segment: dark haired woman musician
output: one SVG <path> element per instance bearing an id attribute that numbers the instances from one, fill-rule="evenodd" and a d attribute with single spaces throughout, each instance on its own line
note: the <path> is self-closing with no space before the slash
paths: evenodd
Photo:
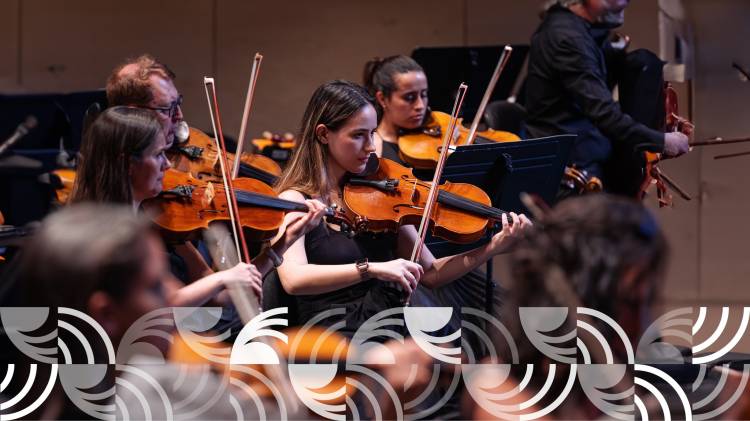
<path id="1" fill-rule="evenodd" d="M 367 62 L 364 71 L 364 85 L 375 99 L 380 121 L 373 137 L 378 155 L 395 161 L 406 166 L 410 166 L 400 157 L 398 142 L 400 131 L 412 131 L 425 125 L 430 117 L 428 102 L 428 81 L 423 69 L 413 58 L 402 55 L 396 55 L 380 59 L 376 58 Z M 486 281 L 483 274 L 476 271 L 460 278 L 436 291 L 423 291 L 425 305 L 442 306 L 486 308 Z M 421 178 L 428 178 L 429 173 L 422 170 L 415 170 L 415 174 Z M 460 322 L 456 317 L 452 323 L 456 324 Z"/>
<path id="2" fill-rule="evenodd" d="M 401 163 L 398 146 L 399 131 L 403 129 L 416 129 L 423 125 L 429 112 L 428 101 L 428 85 L 426 76 L 421 66 L 411 58 L 402 54 L 381 59 L 375 59 L 368 62 L 365 67 L 364 74 L 364 83 L 369 92 L 375 99 L 375 103 L 380 119 L 374 138 L 378 156 L 384 157 Z"/>
<path id="3" fill-rule="evenodd" d="M 503 220 L 503 229 L 486 245 L 462 254 L 437 259 L 425 248 L 418 263 L 406 260 L 418 236 L 414 226 L 403 226 L 397 233 L 376 235 L 362 234 L 352 238 L 325 224 L 321 224 L 295 242 L 285 253 L 284 262 L 278 269 L 282 285 L 287 292 L 297 296 L 300 321 L 305 322 L 322 310 L 339 307 L 346 307 L 344 334 L 352 335 L 361 324 L 379 311 L 402 305 L 405 293 L 389 286 L 400 285 L 407 294 L 411 294 L 419 282 L 428 287 L 437 287 L 458 278 L 495 255 L 506 251 L 512 238 L 530 222 L 525 217 L 512 214 L 512 221 Z M 313 94 L 304 114 L 297 148 L 277 187 L 280 197 L 291 200 L 317 198 L 325 203 L 343 208 L 342 187 L 347 175 L 361 173 L 365 168 L 369 157 L 375 150 L 373 135 L 377 127 L 377 116 L 373 99 L 362 86 L 347 81 L 332 81 L 319 86 Z M 323 323 L 333 323 L 342 319 L 326 318 Z M 288 214 L 287 219 L 295 218 L 293 214 Z"/>
<path id="4" fill-rule="evenodd" d="M 129 204 L 137 211 L 143 200 L 154 197 L 161 192 L 164 173 L 171 166 L 164 153 L 167 147 L 162 127 L 154 111 L 134 107 L 116 106 L 103 111 L 86 131 L 81 149 L 82 159 L 77 170 L 76 183 L 72 193 L 71 202 L 103 202 Z M 190 306 L 199 305 L 216 296 L 221 304 L 226 301 L 226 294 L 221 294 L 230 282 L 247 283 L 260 295 L 262 275 L 272 269 L 273 261 L 266 253 L 256 258 L 253 264 L 240 263 L 231 269 L 213 273 L 197 250 L 189 242 L 175 247 L 175 253 L 184 260 L 189 284 L 169 296 L 169 304 L 173 306 Z M 276 246 L 279 254 L 300 234 L 318 223 L 324 211 L 322 204 L 309 201 L 308 205 L 312 211 L 295 219 Z"/>

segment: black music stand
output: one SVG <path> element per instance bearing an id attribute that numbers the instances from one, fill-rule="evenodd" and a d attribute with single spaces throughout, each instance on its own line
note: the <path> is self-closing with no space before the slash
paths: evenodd
<path id="1" fill-rule="evenodd" d="M 537 194 L 548 204 L 554 204 L 564 170 L 569 158 L 575 135 L 558 135 L 549 137 L 512 142 L 498 143 L 478 143 L 468 146 L 459 146 L 448 158 L 442 174 L 441 182 L 469 183 L 480 187 L 488 194 L 494 207 L 508 211 L 529 213 L 519 198 L 521 192 Z M 428 237 L 427 244 L 432 253 L 437 257 L 450 255 L 472 249 L 489 241 L 491 233 L 488 233 L 483 239 L 473 244 L 465 245 L 456 245 L 435 237 Z M 486 311 L 491 314 L 492 292 L 494 285 L 492 281 L 492 259 L 487 262 L 486 279 Z"/>
<path id="2" fill-rule="evenodd" d="M 429 104 L 432 109 L 442 111 L 450 110 L 453 105 L 457 88 L 462 81 L 469 86 L 463 106 L 461 115 L 468 123 L 473 119 L 499 59 L 504 49 L 504 44 L 495 46 L 443 47 L 418 47 L 412 53 L 412 58 L 423 67 L 429 83 Z M 516 81 L 523 68 L 524 63 L 529 51 L 529 45 L 518 45 L 512 45 L 513 51 L 503 73 L 493 91 L 490 101 L 505 100 L 511 94 Z"/>

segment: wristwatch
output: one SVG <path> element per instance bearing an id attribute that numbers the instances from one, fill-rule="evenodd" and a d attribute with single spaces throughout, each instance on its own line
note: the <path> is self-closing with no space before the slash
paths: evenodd
<path id="1" fill-rule="evenodd" d="M 362 281 L 365 281 L 369 279 L 369 263 L 367 258 L 359 259 L 356 263 L 356 267 L 359 273 L 360 277 Z"/>

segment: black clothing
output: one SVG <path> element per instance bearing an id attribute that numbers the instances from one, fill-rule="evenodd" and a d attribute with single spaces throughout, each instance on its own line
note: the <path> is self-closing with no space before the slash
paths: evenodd
<path id="1" fill-rule="evenodd" d="M 429 289 L 420 284 L 411 296 L 411 304 L 415 306 L 428 307 L 453 307 L 453 314 L 446 328 L 446 335 L 461 328 L 462 320 L 467 320 L 478 326 L 484 326 L 484 320 L 460 313 L 462 307 L 469 307 L 482 310 L 487 310 L 487 282 L 485 274 L 476 269 L 449 283 L 436 289 Z M 482 341 L 471 330 L 463 330 L 462 334 L 463 338 L 473 351 L 474 355 L 480 358 L 487 352 Z M 382 157 L 390 159 L 406 167 L 410 166 L 402 160 L 399 154 L 398 144 L 390 142 L 382 141 Z M 435 173 L 431 170 L 413 170 L 416 177 L 425 180 L 432 180 Z M 490 312 L 495 313 L 499 311 L 500 301 L 500 295 L 496 294 L 491 298 Z M 496 286 L 493 281 L 491 290 L 494 290 Z"/>
<path id="2" fill-rule="evenodd" d="M 528 69 L 525 105 L 528 111 L 527 131 L 531 138 L 570 133 L 578 135 L 572 152 L 571 163 L 595 176 L 604 177 L 602 166 L 611 155 L 613 144 L 637 151 L 662 152 L 664 145 L 664 134 L 638 123 L 622 111 L 613 98 L 609 88 L 605 63 L 603 30 L 592 28 L 590 23 L 559 5 L 549 10 L 543 22 L 532 37 Z"/>
<path id="3" fill-rule="evenodd" d="M 657 130 L 662 130 L 665 126 L 665 100 L 663 70 L 664 62 L 651 51 L 639 49 L 625 55 L 619 68 L 620 72 L 616 79 L 619 91 L 619 102 L 623 111 L 640 123 Z M 635 198 L 640 189 L 644 174 L 645 160 L 643 154 L 634 154 L 632 150 L 615 145 L 612 156 L 605 168 L 605 177 L 607 178 L 608 190 Z"/>
<path id="4" fill-rule="evenodd" d="M 300 295 L 296 297 L 299 322 L 304 324 L 323 311 L 339 308 L 346 308 L 346 313 L 322 319 L 318 324 L 329 326 L 343 320 L 346 324 L 338 332 L 350 338 L 364 322 L 379 312 L 390 308 L 403 306 L 404 294 L 388 283 L 375 279 L 371 279 L 331 292 L 312 295 Z M 363 234 L 350 238 L 345 234 L 328 227 L 324 222 L 305 235 L 305 248 L 308 262 L 312 264 L 328 265 L 351 264 L 366 257 L 369 262 L 383 262 L 395 259 L 396 234 Z M 406 329 L 394 329 L 405 335 Z"/>
<path id="5" fill-rule="evenodd" d="M 382 157 L 389 159 L 407 167 L 411 167 L 410 165 L 401 159 L 399 152 L 399 148 L 397 143 L 382 141 Z M 434 169 L 418 169 L 412 168 L 412 171 L 415 177 L 421 180 L 426 180 L 431 181 L 434 177 Z"/>
<path id="6" fill-rule="evenodd" d="M 399 153 L 399 148 L 397 143 L 382 141 L 382 158 L 386 158 L 399 163 L 403 165 L 405 163 L 401 159 Z"/>

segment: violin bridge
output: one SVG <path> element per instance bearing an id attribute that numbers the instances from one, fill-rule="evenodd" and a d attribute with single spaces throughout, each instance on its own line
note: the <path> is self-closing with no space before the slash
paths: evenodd
<path id="1" fill-rule="evenodd" d="M 417 184 L 418 179 L 414 179 L 412 185 L 411 200 L 413 203 L 417 201 L 418 197 Z"/>
<path id="2" fill-rule="evenodd" d="M 202 206 L 204 207 L 208 207 L 213 201 L 215 197 L 215 190 L 214 185 L 212 182 L 208 182 L 204 191 L 204 193 L 202 199 Z"/>

